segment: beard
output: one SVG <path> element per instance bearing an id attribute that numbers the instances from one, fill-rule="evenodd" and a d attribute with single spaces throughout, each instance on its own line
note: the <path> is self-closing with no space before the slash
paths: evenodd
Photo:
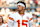
<path id="1" fill-rule="evenodd" d="M 0 23 L 1 23 L 1 22 L 0 21 Z"/>

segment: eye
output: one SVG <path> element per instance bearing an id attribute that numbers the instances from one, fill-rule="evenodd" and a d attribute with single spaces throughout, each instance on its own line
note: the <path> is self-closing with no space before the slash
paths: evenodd
<path id="1" fill-rule="evenodd" d="M 20 5 L 19 6 L 20 8 Z"/>

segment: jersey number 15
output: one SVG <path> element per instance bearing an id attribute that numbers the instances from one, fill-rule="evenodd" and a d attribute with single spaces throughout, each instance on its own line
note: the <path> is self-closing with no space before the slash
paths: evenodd
<path id="1" fill-rule="evenodd" d="M 27 24 L 24 24 L 24 22 L 29 22 L 26 20 L 22 20 L 22 25 L 25 25 L 27 27 L 28 27 Z M 17 20 L 18 24 L 18 27 L 20 27 L 20 20 Z"/>

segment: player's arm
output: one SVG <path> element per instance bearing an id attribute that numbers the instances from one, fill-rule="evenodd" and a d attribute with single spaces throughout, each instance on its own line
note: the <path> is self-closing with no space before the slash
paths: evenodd
<path id="1" fill-rule="evenodd" d="M 34 18 L 33 17 L 29 19 L 31 20 L 30 21 Z"/>
<path id="2" fill-rule="evenodd" d="M 30 21 L 33 20 L 33 17 L 31 13 L 29 16 L 29 19 Z"/>
<path id="3" fill-rule="evenodd" d="M 12 15 L 8 15 L 8 18 L 13 21 L 14 21 L 14 18 L 13 20 Z"/>
<path id="4" fill-rule="evenodd" d="M 14 21 L 14 19 L 10 17 L 9 18 L 9 19 Z"/>

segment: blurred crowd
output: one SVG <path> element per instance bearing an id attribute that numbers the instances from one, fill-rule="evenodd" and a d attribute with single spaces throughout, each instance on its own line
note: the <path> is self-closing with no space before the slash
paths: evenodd
<path id="1" fill-rule="evenodd" d="M 22 1 L 26 3 L 26 7 L 40 7 L 40 0 L 0 0 L 0 7 L 6 7 L 15 6 L 14 3 L 15 5 L 18 1 Z"/>
<path id="2" fill-rule="evenodd" d="M 40 7 L 40 0 L 29 0 L 29 5 L 30 3 L 31 7 Z"/>

